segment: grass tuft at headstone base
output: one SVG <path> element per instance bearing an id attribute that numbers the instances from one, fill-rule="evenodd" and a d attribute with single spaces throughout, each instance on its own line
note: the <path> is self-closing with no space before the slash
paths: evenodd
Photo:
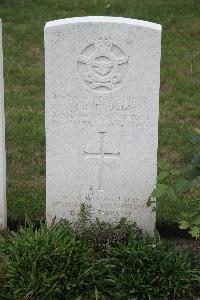
<path id="1" fill-rule="evenodd" d="M 25 227 L 21 227 L 18 232 L 4 233 L 0 235 L 0 256 L 1 260 L 0 277 L 0 299 L 10 299 L 14 300 L 23 299 L 27 300 L 54 299 L 86 300 L 101 299 L 118 300 L 129 299 L 152 299 L 156 300 L 165 299 L 192 299 L 193 295 L 199 295 L 200 274 L 199 263 L 199 255 L 193 255 L 176 247 L 169 246 L 161 241 L 158 235 L 152 237 L 146 236 L 134 225 L 124 220 L 119 223 L 113 224 L 97 221 L 86 220 L 82 215 L 81 219 L 73 226 L 67 221 L 58 222 L 50 227 L 43 223 L 39 229 L 35 229 L 31 223 Z"/>

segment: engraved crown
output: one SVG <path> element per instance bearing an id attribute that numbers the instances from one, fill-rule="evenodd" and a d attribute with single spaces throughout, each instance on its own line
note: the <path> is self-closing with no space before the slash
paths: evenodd
<path id="1" fill-rule="evenodd" d="M 104 37 L 102 38 L 100 38 L 96 41 L 95 46 L 98 50 L 99 51 L 103 52 L 101 53 L 106 53 L 111 51 L 112 45 L 112 43 Z"/>

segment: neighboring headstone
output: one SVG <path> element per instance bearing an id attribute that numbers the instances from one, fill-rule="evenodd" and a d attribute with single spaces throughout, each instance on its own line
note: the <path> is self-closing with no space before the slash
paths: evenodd
<path id="1" fill-rule="evenodd" d="M 143 229 L 149 232 L 153 231 L 155 224 L 155 216 L 151 208 L 147 208 L 146 203 L 154 188 L 156 182 L 157 168 L 158 126 L 161 41 L 161 26 L 150 22 L 114 17 L 81 17 L 48 22 L 45 27 L 46 98 L 46 213 L 48 224 L 54 217 L 58 219 L 65 218 L 72 219 L 76 217 L 80 208 L 80 204 L 84 202 L 91 206 L 92 216 L 107 221 L 114 222 L 124 217 L 136 222 Z"/>
<path id="2" fill-rule="evenodd" d="M 4 106 L 4 93 L 3 72 L 3 60 L 2 39 L 2 28 L 1 19 L 0 21 L 0 227 L 6 227 L 7 223 L 7 217 L 6 196 L 6 168 L 5 147 L 5 125 Z"/>

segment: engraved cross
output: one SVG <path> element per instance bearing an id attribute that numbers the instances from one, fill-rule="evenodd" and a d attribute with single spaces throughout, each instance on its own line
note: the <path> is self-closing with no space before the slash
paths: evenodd
<path id="1" fill-rule="evenodd" d="M 88 157 L 95 157 L 99 158 L 100 162 L 99 170 L 98 174 L 99 182 L 98 190 L 101 191 L 103 191 L 102 185 L 103 181 L 104 174 L 105 162 L 105 158 L 110 158 L 114 159 L 119 158 L 120 154 L 120 152 L 116 153 L 106 152 L 104 152 L 104 136 L 106 132 L 99 132 L 100 136 L 100 148 L 99 152 L 88 152 L 84 151 L 84 154 Z"/>

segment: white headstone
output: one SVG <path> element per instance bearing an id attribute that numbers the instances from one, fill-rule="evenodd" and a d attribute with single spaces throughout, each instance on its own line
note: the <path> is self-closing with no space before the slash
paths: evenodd
<path id="1" fill-rule="evenodd" d="M 4 106 L 4 93 L 3 72 L 3 60 L 2 39 L 2 24 L 0 19 L 0 227 L 6 227 L 7 219 L 6 195 L 6 169 L 5 148 L 5 125 Z"/>
<path id="2" fill-rule="evenodd" d="M 48 22 L 45 27 L 46 104 L 46 213 L 48 224 L 54 218 L 76 218 L 81 203 L 88 203 L 91 207 L 92 216 L 107 221 L 114 222 L 124 217 L 136 222 L 143 229 L 149 232 L 153 231 L 155 224 L 155 216 L 151 208 L 147 208 L 146 203 L 154 188 L 156 180 L 157 167 L 158 124 L 161 41 L 161 26 L 153 23 L 130 19 L 115 17 L 80 17 Z"/>

